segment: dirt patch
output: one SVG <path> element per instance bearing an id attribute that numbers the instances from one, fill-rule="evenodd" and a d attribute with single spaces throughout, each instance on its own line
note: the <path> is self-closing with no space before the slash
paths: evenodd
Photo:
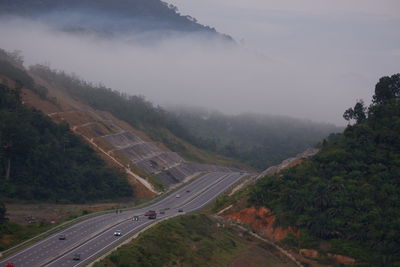
<path id="1" fill-rule="evenodd" d="M 259 208 L 252 207 L 246 208 L 234 213 L 224 215 L 224 217 L 243 223 L 250 226 L 254 229 L 258 231 L 261 235 L 275 242 L 283 240 L 290 232 L 296 235 L 298 234 L 294 228 L 290 227 L 289 228 L 275 227 L 273 225 L 276 219 L 276 217 L 272 215 L 270 210 L 264 207 Z"/>

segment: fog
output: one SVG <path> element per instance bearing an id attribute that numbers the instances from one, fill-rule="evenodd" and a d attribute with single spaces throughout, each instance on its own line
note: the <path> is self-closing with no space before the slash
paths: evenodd
<path id="1" fill-rule="evenodd" d="M 26 65 L 45 63 L 56 69 L 72 72 L 86 80 L 100 83 L 117 90 L 141 95 L 158 105 L 174 105 L 178 104 L 200 106 L 233 114 L 248 112 L 283 115 L 344 125 L 342 117 L 343 111 L 354 104 L 355 100 L 362 98 L 368 102 L 373 92 L 374 84 L 381 75 L 388 75 L 395 71 L 398 63 L 391 62 L 381 69 L 377 68 L 382 65 L 380 57 L 389 58 L 386 54 L 375 54 L 364 59 L 364 53 L 349 57 L 349 62 L 345 64 L 344 59 L 349 51 L 341 55 L 337 49 L 325 50 L 327 44 L 320 49 L 317 44 L 311 48 L 315 51 L 310 58 L 299 49 L 295 61 L 276 53 L 271 53 L 246 45 L 219 42 L 203 36 L 191 35 L 177 35 L 149 43 L 137 40 L 143 40 L 143 33 L 110 38 L 79 34 L 75 35 L 53 30 L 42 24 L 18 19 L 0 20 L 0 47 L 9 51 L 21 49 Z M 399 53 L 390 55 L 399 62 Z"/>

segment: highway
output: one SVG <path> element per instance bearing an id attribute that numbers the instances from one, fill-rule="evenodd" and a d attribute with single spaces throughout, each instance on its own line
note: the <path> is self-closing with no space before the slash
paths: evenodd
<path id="1" fill-rule="evenodd" d="M 50 266 L 83 266 L 91 262 L 107 251 L 125 240 L 126 237 L 133 235 L 142 229 L 164 218 L 194 211 L 200 209 L 208 204 L 224 191 L 248 174 L 246 173 L 232 172 L 233 173 L 219 172 L 214 172 L 203 175 L 191 183 L 184 186 L 172 194 L 162 199 L 157 202 L 141 208 L 124 211 L 121 213 L 110 213 L 91 218 L 71 226 L 40 241 L 0 261 L 0 266 L 4 266 L 9 262 L 13 263 L 15 267 Z M 155 210 L 157 213 L 157 219 L 151 220 L 144 216 L 144 213 L 149 210 Z M 114 236 L 115 230 L 120 230 L 123 236 Z M 80 254 L 80 260 L 73 260 L 75 254 Z M 61 234 L 66 236 L 66 240 L 58 240 Z M 133 216 L 139 216 L 139 221 L 132 220 Z M 162 209 L 166 214 L 159 214 Z"/>

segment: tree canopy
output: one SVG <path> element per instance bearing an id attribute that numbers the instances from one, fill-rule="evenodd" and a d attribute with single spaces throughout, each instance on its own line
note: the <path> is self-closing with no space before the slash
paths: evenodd
<path id="1" fill-rule="evenodd" d="M 199 110 L 188 108 L 177 108 L 169 111 L 175 115 L 179 123 L 193 136 L 192 142 L 204 149 L 216 152 L 223 155 L 235 158 L 257 169 L 262 170 L 277 164 L 283 160 L 302 152 L 308 148 L 316 145 L 324 138 L 332 132 L 339 131 L 343 129 L 330 124 L 317 123 L 309 121 L 280 116 L 272 116 L 257 114 L 226 115 L 219 112 L 211 112 L 204 110 Z"/>
<path id="2" fill-rule="evenodd" d="M 348 117 L 356 119 L 355 124 L 347 127 L 342 135 L 327 140 L 319 153 L 310 160 L 296 167 L 284 171 L 280 174 L 266 177 L 259 181 L 252 190 L 250 200 L 252 204 L 270 207 L 277 216 L 277 223 L 284 226 L 296 226 L 305 234 L 317 240 L 328 240 L 332 245 L 332 251 L 354 257 L 362 262 L 375 266 L 400 266 L 400 138 L 400 122 L 399 83 L 400 73 L 389 77 L 382 77 L 376 86 L 373 102 L 366 110 L 360 101 L 352 110 L 353 116 Z"/>

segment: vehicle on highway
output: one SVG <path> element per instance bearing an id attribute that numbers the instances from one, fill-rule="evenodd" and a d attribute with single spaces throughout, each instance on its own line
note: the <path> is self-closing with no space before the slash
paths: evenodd
<path id="1" fill-rule="evenodd" d="M 151 210 L 147 211 L 144 215 L 145 216 L 149 216 L 157 212 L 153 211 L 155 210 Z"/>
<path id="2" fill-rule="evenodd" d="M 147 218 L 149 219 L 156 219 L 157 215 L 157 213 L 153 210 L 151 210 L 147 212 L 146 211 L 145 216 L 149 217 Z"/>
<path id="3" fill-rule="evenodd" d="M 48 266 L 79 266 L 89 262 L 98 255 L 103 254 L 123 242 L 132 232 L 132 235 L 144 230 L 147 225 L 153 225 L 163 218 L 175 215 L 183 215 L 199 209 L 203 207 L 208 203 L 216 198 L 219 194 L 239 181 L 242 176 L 238 173 L 231 173 L 220 172 L 216 173 L 209 173 L 194 181 L 193 187 L 187 188 L 181 188 L 179 191 L 171 193 L 171 195 L 135 210 L 125 211 L 121 214 L 115 214 L 113 209 L 111 214 L 87 218 L 86 220 L 51 235 L 41 241 L 7 257 L 3 257 L 0 262 L 0 267 L 5 267 L 7 263 L 14 263 L 15 266 L 42 266 L 48 262 Z M 150 220 L 143 216 L 152 209 L 157 217 L 155 220 Z M 68 236 L 68 240 L 64 241 L 57 241 L 60 234 L 64 234 Z M 124 237 L 112 235 L 117 229 L 124 232 Z M 132 221 L 134 215 L 138 215 L 140 222 Z M 158 215 L 159 211 L 165 211 L 168 215 Z M 193 197 L 191 193 L 185 193 L 188 189 L 193 190 Z M 73 260 L 75 252 L 81 254 Z M 180 194 L 181 198 L 175 198 L 176 194 Z"/>
<path id="4" fill-rule="evenodd" d="M 73 260 L 78 261 L 81 259 L 81 254 L 79 253 L 75 253 L 73 257 Z"/>
<path id="5" fill-rule="evenodd" d="M 139 221 L 139 216 L 133 216 L 132 219 L 134 221 Z"/>
<path id="6" fill-rule="evenodd" d="M 180 198 L 180 194 L 178 194 L 177 193 L 176 198 Z"/>
<path id="7" fill-rule="evenodd" d="M 188 193 L 192 192 L 190 190 L 186 190 L 187 194 Z"/>
<path id="8" fill-rule="evenodd" d="M 60 240 L 66 240 L 66 236 L 64 234 L 60 234 L 58 238 Z"/>
<path id="9" fill-rule="evenodd" d="M 117 230 L 114 232 L 114 236 L 121 236 L 121 230 Z"/>
<path id="10" fill-rule="evenodd" d="M 12 263 L 8 263 L 7 262 L 6 267 L 14 267 L 14 264 Z"/>
<path id="11" fill-rule="evenodd" d="M 158 213 L 163 214 L 165 214 L 165 212 L 166 211 L 162 210 Z"/>

